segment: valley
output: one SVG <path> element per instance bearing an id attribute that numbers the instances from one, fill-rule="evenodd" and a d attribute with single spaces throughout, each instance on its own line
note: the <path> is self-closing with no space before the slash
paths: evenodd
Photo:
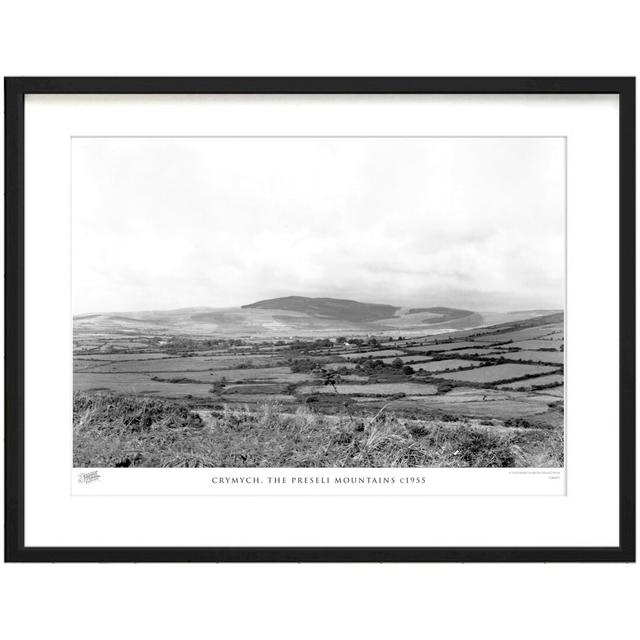
<path id="1" fill-rule="evenodd" d="M 203 308 L 161 312 L 87 314 L 74 318 L 74 464 L 83 466 L 563 466 L 564 385 L 564 313 L 550 310 L 486 313 L 443 307 L 406 308 L 327 298 L 288 297 L 220 310 Z M 104 406 L 120 407 L 122 412 L 105 417 Z"/>

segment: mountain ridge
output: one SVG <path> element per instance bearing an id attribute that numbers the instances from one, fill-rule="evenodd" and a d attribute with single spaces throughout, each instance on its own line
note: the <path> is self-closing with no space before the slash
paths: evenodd
<path id="1" fill-rule="evenodd" d="M 301 312 L 316 317 L 356 322 L 370 322 L 392 318 L 401 307 L 386 304 L 374 303 L 365 303 L 352 300 L 327 297 L 286 296 L 278 298 L 268 299 L 241 306 L 242 309 L 264 309 Z"/>
<path id="2" fill-rule="evenodd" d="M 388 304 L 362 302 L 340 298 L 295 296 L 287 296 L 261 300 L 237 307 L 216 308 L 199 306 L 171 310 L 106 313 L 85 313 L 74 317 L 74 330 L 83 333 L 117 332 L 124 335 L 147 334 L 180 334 L 238 336 L 323 336 L 398 333 L 430 334 L 477 327 L 540 316 L 544 314 L 533 312 L 480 312 L 443 306 L 405 307 Z"/>

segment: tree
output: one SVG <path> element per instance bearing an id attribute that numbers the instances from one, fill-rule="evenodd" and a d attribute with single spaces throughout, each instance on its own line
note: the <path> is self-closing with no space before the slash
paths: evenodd
<path id="1" fill-rule="evenodd" d="M 338 374 L 334 371 L 324 370 L 326 369 L 321 369 L 321 376 L 323 380 L 325 386 L 330 385 L 333 389 L 336 394 L 338 394 L 338 391 L 336 385 L 340 382 L 340 378 Z"/>

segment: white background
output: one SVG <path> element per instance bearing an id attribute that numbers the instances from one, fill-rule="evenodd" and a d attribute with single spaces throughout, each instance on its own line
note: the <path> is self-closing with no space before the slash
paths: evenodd
<path id="1" fill-rule="evenodd" d="M 526 2 L 468 2 L 444 3 L 410 2 L 324 2 L 313 5 L 295 2 L 177 3 L 115 2 L 103 6 L 66 2 L 48 3 L 22 2 L 1 13 L 3 28 L 0 51 L 3 75 L 591 75 L 636 75 L 640 70 L 637 19 L 631 2 Z M 13 566 L 0 568 L 2 621 L 11 637 L 109 638 L 114 637 L 187 637 L 193 634 L 233 638 L 262 637 L 405 637 L 429 635 L 440 638 L 478 637 L 511 638 L 631 636 L 638 627 L 636 611 L 640 573 L 637 566 L 544 565 L 366 566 Z"/>
<path id="2" fill-rule="evenodd" d="M 618 287 L 618 228 L 618 113 L 616 96 L 223 96 L 117 96 L 113 97 L 28 95 L 25 112 L 25 313 L 25 545 L 30 546 L 395 546 L 614 546 L 618 543 L 617 340 Z M 430 473 L 434 494 L 458 494 L 452 499 L 428 495 L 405 498 L 401 487 L 388 496 L 385 491 L 344 490 L 340 500 L 317 499 L 302 487 L 290 497 L 206 498 L 196 479 L 207 472 L 129 469 L 107 470 L 99 483 L 88 485 L 83 493 L 105 493 L 84 498 L 69 495 L 71 436 L 71 294 L 69 173 L 70 135 L 232 135 L 258 133 L 266 135 L 556 135 L 567 136 L 568 170 L 566 366 L 567 467 L 569 488 L 565 497 L 562 479 L 552 488 L 547 475 L 521 477 L 494 470 L 442 470 Z M 602 318 L 594 310 L 594 299 L 609 312 L 607 347 L 593 354 L 593 337 L 602 331 Z M 42 385 L 42 361 L 56 364 L 56 379 Z M 598 369 L 608 375 L 593 376 L 594 358 Z M 42 331 L 42 318 L 47 318 L 47 331 Z M 601 259 L 593 260 L 595 246 Z M 512 497 L 528 493 L 527 500 Z M 129 497 L 115 499 L 126 490 Z"/>

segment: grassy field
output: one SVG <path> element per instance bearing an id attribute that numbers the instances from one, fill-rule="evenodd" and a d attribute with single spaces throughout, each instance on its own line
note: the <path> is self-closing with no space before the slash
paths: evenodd
<path id="1" fill-rule="evenodd" d="M 466 342 L 462 341 L 460 342 L 454 342 L 443 344 L 427 344 L 419 346 L 407 347 L 406 350 L 413 353 L 418 352 L 438 352 L 440 351 L 445 352 L 474 346 L 474 342 Z"/>
<path id="2" fill-rule="evenodd" d="M 501 389 L 516 389 L 523 388 L 527 390 L 537 386 L 543 386 L 541 387 L 562 385 L 564 381 L 564 374 L 552 374 L 548 375 L 531 378 L 524 380 L 505 384 L 498 387 Z"/>
<path id="3" fill-rule="evenodd" d="M 242 466 L 492 466 L 497 459 L 485 452 L 503 447 L 512 452 L 510 466 L 561 466 L 561 457 L 551 444 L 562 449 L 564 364 L 562 319 L 556 314 L 546 324 L 541 318 L 432 335 L 361 335 L 321 338 L 246 338 L 145 334 L 142 326 L 136 339 L 81 331 L 74 336 L 74 463 L 79 466 L 115 466 L 119 456 L 129 457 L 133 466 L 236 466 L 239 454 L 247 457 Z M 470 440 L 485 442 L 487 450 L 462 464 L 452 454 Z M 395 444 L 373 450 L 364 434 L 382 429 Z M 151 414 L 152 422 L 143 429 L 129 429 L 139 423 L 134 413 Z M 333 439 L 342 431 L 352 434 L 349 446 Z M 185 416 L 185 425 L 177 426 L 178 415 Z M 267 450 L 273 445 L 279 453 Z"/>
<path id="4" fill-rule="evenodd" d="M 553 367 L 537 365 L 513 364 L 500 364 L 498 365 L 484 367 L 467 371 L 441 374 L 438 376 L 447 380 L 486 383 L 484 382 L 493 383 L 500 381 L 505 381 L 512 379 L 522 378 L 529 375 L 548 373 L 552 371 Z"/>
<path id="5" fill-rule="evenodd" d="M 525 350 L 528 349 L 534 350 L 545 349 L 555 349 L 558 345 L 550 344 L 550 340 L 546 338 L 541 338 L 543 339 L 517 341 L 512 343 L 507 346 Z"/>
<path id="6" fill-rule="evenodd" d="M 420 370 L 429 372 L 448 371 L 455 370 L 459 368 L 468 368 L 480 366 L 481 362 L 470 360 L 452 359 L 450 360 L 439 360 L 431 362 L 427 362 L 418 364 L 413 368 Z"/>
<path id="7" fill-rule="evenodd" d="M 431 357 L 423 356 L 411 356 L 401 355 L 403 356 L 398 356 L 386 358 L 381 358 L 382 362 L 386 364 L 390 364 L 394 362 L 398 358 L 405 364 L 421 363 L 430 361 L 433 359 Z"/>
<path id="8" fill-rule="evenodd" d="M 561 342 L 564 341 L 564 333 L 565 332 L 562 331 L 554 333 L 545 336 L 540 339 L 544 341 L 546 342 L 553 341 Z M 556 346 L 554 345 L 549 345 L 552 346 Z"/>
<path id="9" fill-rule="evenodd" d="M 103 372 L 113 371 L 120 372 L 146 372 L 153 373 L 187 371 L 200 371 L 235 368 L 239 365 L 255 368 L 269 366 L 279 363 L 282 359 L 278 356 L 264 355 L 249 356 L 245 355 L 235 355 L 202 356 L 196 355 L 188 357 L 171 358 L 147 360 L 148 359 L 136 360 L 131 359 L 120 362 L 111 361 L 96 363 L 92 370 Z"/>
<path id="10" fill-rule="evenodd" d="M 367 351 L 351 353 L 345 353 L 344 357 L 348 359 L 355 358 L 369 357 L 376 358 L 384 358 L 392 356 L 399 356 L 404 355 L 403 351 L 396 349 L 383 349 L 385 350 Z"/>
<path id="11" fill-rule="evenodd" d="M 137 361 L 159 359 L 177 358 L 166 353 L 141 352 L 137 353 L 133 352 L 127 352 L 125 353 L 104 354 L 98 353 L 90 355 L 80 355 L 76 356 L 76 360 L 81 361 L 92 362 L 102 364 L 114 361 Z"/>
<path id="12" fill-rule="evenodd" d="M 557 467 L 563 466 L 563 446 L 561 434 L 554 430 L 529 424 L 500 429 L 471 420 L 417 421 L 379 412 L 370 418 L 323 416 L 304 407 L 287 414 L 276 402 L 265 403 L 256 410 L 226 408 L 195 413 L 183 404 L 157 400 L 76 394 L 74 398 L 74 466 L 79 467 L 377 467 Z"/>
<path id="13" fill-rule="evenodd" d="M 486 357 L 497 356 L 506 352 L 505 350 L 498 347 L 490 348 L 467 348 L 456 350 L 453 355 L 458 356 L 479 356 L 484 358 Z"/>
<path id="14" fill-rule="evenodd" d="M 526 351 L 512 352 L 504 356 L 514 360 L 531 361 L 554 364 L 564 364 L 564 352 L 532 351 Z"/>
<path id="15" fill-rule="evenodd" d="M 313 386 L 309 385 L 300 388 L 300 392 L 304 394 L 317 392 L 345 394 L 355 394 L 368 396 L 386 395 L 390 396 L 402 393 L 406 394 L 421 395 L 431 395 L 437 393 L 437 387 L 434 385 L 406 382 L 401 383 L 381 383 L 359 384 L 345 384 L 337 383 L 334 389 L 328 386 Z"/>

